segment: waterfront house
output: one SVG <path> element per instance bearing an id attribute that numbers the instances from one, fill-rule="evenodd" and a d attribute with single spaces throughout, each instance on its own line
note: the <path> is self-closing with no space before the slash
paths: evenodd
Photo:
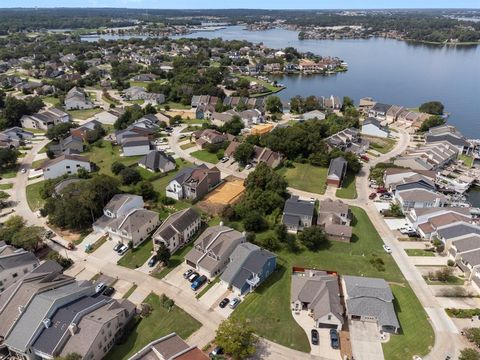
<path id="1" fill-rule="evenodd" d="M 395 198 L 405 212 L 413 208 L 419 208 L 440 207 L 445 206 L 447 202 L 446 196 L 437 192 L 421 188 L 413 188 L 415 189 L 397 190 L 395 193 Z"/>

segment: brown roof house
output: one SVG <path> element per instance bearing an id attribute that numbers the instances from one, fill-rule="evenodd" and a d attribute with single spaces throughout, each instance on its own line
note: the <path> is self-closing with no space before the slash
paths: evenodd
<path id="1" fill-rule="evenodd" d="M 347 171 L 347 161 L 342 157 L 338 157 L 331 160 L 328 171 L 327 180 L 327 185 L 332 185 L 340 188 Z"/>
<path id="2" fill-rule="evenodd" d="M 339 200 L 326 199 L 320 202 L 320 208 L 319 208 L 317 224 L 323 227 L 328 240 L 333 241 L 350 242 L 352 235 L 352 229 L 350 225 L 352 215 L 348 206 Z"/>
<path id="3" fill-rule="evenodd" d="M 300 317 L 304 314 L 312 318 L 314 322 L 314 327 L 319 328 L 333 328 L 340 332 L 344 320 L 343 316 L 344 310 L 340 297 L 340 289 L 338 277 L 334 274 L 329 274 L 324 271 L 320 271 L 312 269 L 297 269 L 292 273 L 291 286 L 291 308 L 295 319 Z"/>
<path id="4" fill-rule="evenodd" d="M 175 178 L 170 181 L 166 188 L 166 196 L 178 200 L 182 199 L 199 200 L 219 184 L 221 180 L 220 172 L 218 168 L 214 167 L 210 169 L 204 164 L 203 164 L 195 168 L 185 168 L 178 172 Z"/>
<path id="5" fill-rule="evenodd" d="M 220 132 L 216 130 L 210 129 L 204 129 L 206 130 L 201 130 L 197 131 L 192 134 L 196 141 L 196 144 L 202 149 L 211 144 L 219 144 L 224 142 L 228 140 L 228 139 L 227 135 Z"/>
<path id="6" fill-rule="evenodd" d="M 186 255 L 185 259 L 186 263 L 208 277 L 213 277 L 219 275 L 223 271 L 230 261 L 230 257 L 232 253 L 239 244 L 247 242 L 245 234 L 231 228 L 221 225 L 207 228 L 199 237 L 195 242 L 192 250 Z"/>

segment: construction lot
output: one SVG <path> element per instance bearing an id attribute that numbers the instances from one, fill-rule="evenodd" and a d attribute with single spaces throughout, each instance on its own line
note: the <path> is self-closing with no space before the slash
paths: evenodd
<path id="1" fill-rule="evenodd" d="M 243 184 L 243 180 L 233 177 L 227 177 L 223 183 L 205 197 L 205 199 L 198 203 L 198 207 L 204 211 L 211 215 L 216 215 L 220 213 L 223 208 L 227 205 L 235 203 L 240 197 L 245 189 Z"/>

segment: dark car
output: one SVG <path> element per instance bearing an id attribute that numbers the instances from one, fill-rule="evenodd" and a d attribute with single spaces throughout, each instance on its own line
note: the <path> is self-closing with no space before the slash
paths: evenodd
<path id="1" fill-rule="evenodd" d="M 317 330 L 316 329 L 312 329 L 311 332 L 311 341 L 312 345 L 318 345 L 319 343 L 319 334 Z"/>
<path id="2" fill-rule="evenodd" d="M 373 192 L 375 193 L 371 193 L 369 196 L 369 199 L 372 200 L 376 198 L 377 194 L 378 193 Z"/>
<path id="3" fill-rule="evenodd" d="M 198 290 L 199 288 L 203 286 L 203 284 L 207 282 L 207 280 L 208 280 L 206 276 L 202 275 L 194 280 L 194 281 L 191 285 L 191 289 L 194 291 Z"/>
<path id="4" fill-rule="evenodd" d="M 116 244 L 113 249 L 115 252 L 118 252 L 120 248 L 121 248 L 123 244 L 120 242 Z"/>
<path id="5" fill-rule="evenodd" d="M 155 266 L 155 264 L 156 264 L 158 260 L 156 256 L 152 256 L 148 262 L 148 266 L 151 267 Z"/>
<path id="6" fill-rule="evenodd" d="M 222 348 L 218 346 L 216 347 L 211 351 L 213 352 L 210 352 L 209 356 L 212 357 L 216 356 L 221 355 L 224 353 L 223 348 Z"/>
<path id="7" fill-rule="evenodd" d="M 228 304 L 231 301 L 227 298 L 225 298 L 219 303 L 219 307 L 221 308 L 225 308 Z"/>
<path id="8" fill-rule="evenodd" d="M 102 294 L 106 296 L 112 296 L 115 291 L 116 290 L 112 287 L 107 287 L 103 292 Z"/>
<path id="9" fill-rule="evenodd" d="M 339 347 L 339 340 L 337 331 L 335 329 L 331 329 L 330 332 L 331 347 L 334 349 L 338 349 Z"/>

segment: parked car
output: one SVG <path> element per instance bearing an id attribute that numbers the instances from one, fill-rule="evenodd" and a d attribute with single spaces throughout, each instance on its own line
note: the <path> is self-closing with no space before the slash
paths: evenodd
<path id="1" fill-rule="evenodd" d="M 384 187 L 380 187 L 376 189 L 376 192 L 380 194 L 383 194 L 388 192 L 387 189 L 384 188 Z"/>
<path id="2" fill-rule="evenodd" d="M 216 346 L 218 347 L 216 347 L 211 351 L 213 352 L 210 352 L 209 356 L 212 357 L 220 355 L 222 355 L 224 352 L 222 347 Z"/>
<path id="3" fill-rule="evenodd" d="M 223 157 L 221 160 L 222 163 L 226 163 L 229 159 L 229 157 Z"/>
<path id="4" fill-rule="evenodd" d="M 338 349 L 339 347 L 339 339 L 337 331 L 334 329 L 330 329 L 330 333 L 331 347 L 334 349 Z"/>
<path id="5" fill-rule="evenodd" d="M 191 269 L 187 269 L 189 270 L 185 271 L 183 275 L 184 279 L 188 279 L 189 277 L 193 272 L 193 270 Z"/>
<path id="6" fill-rule="evenodd" d="M 311 332 L 311 341 L 312 345 L 318 345 L 319 343 L 319 334 L 317 330 L 316 329 L 312 329 Z"/>
<path id="7" fill-rule="evenodd" d="M 112 287 L 106 287 L 106 289 L 104 290 L 102 294 L 106 296 L 112 296 L 115 291 L 116 290 Z"/>
<path id="8" fill-rule="evenodd" d="M 381 196 L 380 194 L 380 199 L 383 200 L 391 200 L 392 198 L 393 197 L 389 194 L 382 194 Z"/>
<path id="9" fill-rule="evenodd" d="M 378 194 L 374 192 L 369 195 L 369 199 L 372 200 L 376 198 L 377 195 Z"/>
<path id="10" fill-rule="evenodd" d="M 365 155 L 361 155 L 360 157 L 362 161 L 363 159 L 365 162 L 369 162 L 370 158 L 369 160 L 369 157 Z"/>
<path id="11" fill-rule="evenodd" d="M 197 272 L 192 272 L 190 276 L 189 275 L 188 280 L 191 284 L 192 283 L 200 276 Z"/>
<path id="12" fill-rule="evenodd" d="M 54 236 L 55 236 L 55 233 L 53 231 L 49 230 L 45 232 L 45 238 L 50 239 Z"/>
<path id="13" fill-rule="evenodd" d="M 239 298 L 234 298 L 230 301 L 229 306 L 231 309 L 235 309 L 241 301 Z"/>
<path id="14" fill-rule="evenodd" d="M 106 286 L 105 283 L 101 282 L 102 283 L 97 284 L 95 288 L 95 292 L 98 294 L 105 290 Z"/>
<path id="15" fill-rule="evenodd" d="M 119 242 L 114 246 L 113 250 L 116 252 L 118 252 L 123 245 L 121 242 Z"/>
<path id="16" fill-rule="evenodd" d="M 403 234 L 407 235 L 408 233 L 412 233 L 416 231 L 411 227 L 409 225 L 408 227 L 404 227 L 399 229 L 400 233 Z"/>
<path id="17" fill-rule="evenodd" d="M 383 246 L 384 251 L 389 254 L 393 252 L 392 251 L 391 247 L 385 244 Z"/>
<path id="18" fill-rule="evenodd" d="M 252 168 L 252 164 L 248 164 L 245 166 L 245 170 L 248 170 Z"/>
<path id="19" fill-rule="evenodd" d="M 148 264 L 149 267 L 154 267 L 158 261 L 158 260 L 156 256 L 153 256 L 149 259 Z"/>
<path id="20" fill-rule="evenodd" d="M 221 308 L 225 308 L 229 303 L 231 301 L 227 298 L 224 298 L 219 304 L 220 309 Z"/>
<path id="21" fill-rule="evenodd" d="M 27 170 L 25 169 L 27 168 L 22 168 L 21 171 L 22 174 L 25 174 Z"/>
<path id="22" fill-rule="evenodd" d="M 118 254 L 120 255 L 124 255 L 128 250 L 129 249 L 127 245 L 121 245 L 123 246 L 119 249 Z"/>
<path id="23" fill-rule="evenodd" d="M 206 276 L 202 275 L 194 280 L 194 281 L 191 285 L 191 289 L 194 291 L 198 290 L 201 286 L 202 288 L 203 284 L 205 284 L 207 280 L 208 280 Z"/>
<path id="24" fill-rule="evenodd" d="M 181 134 L 179 137 L 179 139 L 183 139 L 187 137 L 186 136 L 185 134 Z"/>

